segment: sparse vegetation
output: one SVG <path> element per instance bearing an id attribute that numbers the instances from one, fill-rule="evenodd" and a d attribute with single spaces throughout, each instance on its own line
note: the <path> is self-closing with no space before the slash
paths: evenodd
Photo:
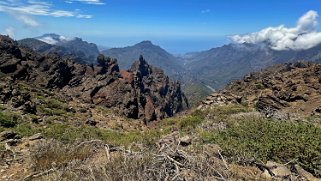
<path id="1" fill-rule="evenodd" d="M 204 85 L 196 82 L 191 82 L 186 84 L 185 84 L 183 88 L 184 92 L 185 93 L 187 97 L 190 102 L 189 102 L 192 107 L 198 106 L 201 101 L 203 100 L 213 92 L 213 91 L 208 88 Z"/>
<path id="2" fill-rule="evenodd" d="M 6 74 L 0 71 L 0 78 L 6 77 Z"/>
<path id="3" fill-rule="evenodd" d="M 255 88 L 260 90 L 261 89 L 265 88 L 264 87 L 262 83 L 257 83 L 256 85 L 255 83 Z"/>
<path id="4" fill-rule="evenodd" d="M 33 158 L 32 158 L 34 161 L 33 165 L 34 169 L 39 170 L 45 170 L 49 169 L 53 167 L 59 168 L 71 162 L 76 160 L 79 162 L 81 162 L 88 158 L 92 153 L 89 145 L 85 145 L 78 148 L 76 143 L 72 144 L 64 144 L 58 141 L 54 140 L 47 140 L 46 142 L 42 142 L 38 145 L 31 151 L 32 153 Z"/>
<path id="5" fill-rule="evenodd" d="M 59 100 L 52 98 L 45 98 L 41 96 L 36 97 L 44 102 L 42 103 L 44 104 L 37 106 L 37 110 L 41 113 L 45 115 L 53 116 L 57 115 L 60 116 L 66 114 L 66 112 L 67 104 Z"/>
<path id="6" fill-rule="evenodd" d="M 23 123 L 25 124 L 20 124 L 13 129 L 21 136 L 30 136 L 36 133 L 42 133 L 46 138 L 50 138 L 55 139 L 61 141 L 65 143 L 71 143 L 76 141 L 83 140 L 99 139 L 107 143 L 115 145 L 128 145 L 134 142 L 149 144 L 160 138 L 161 133 L 157 130 L 152 130 L 144 132 L 119 132 L 103 129 L 86 126 L 82 126 L 78 127 L 73 126 L 64 124 L 49 124 L 45 127 L 38 127 L 29 123 Z"/>
<path id="7" fill-rule="evenodd" d="M 297 122 L 275 121 L 262 118 L 253 118 L 247 117 L 240 121 L 231 122 L 225 130 L 218 132 L 203 132 L 202 137 L 205 142 L 219 144 L 223 149 L 225 155 L 235 160 L 239 158 L 248 159 L 254 158 L 264 162 L 270 160 L 274 160 L 278 162 L 285 163 L 292 162 L 292 164 L 297 163 L 304 167 L 306 170 L 313 171 L 314 169 L 321 170 L 321 154 L 320 150 L 321 142 L 321 127 L 306 123 Z"/>
<path id="8" fill-rule="evenodd" d="M 7 112 L 0 111 L 0 126 L 7 128 L 12 127 L 14 127 L 17 123 L 18 125 L 18 120 L 17 116 L 11 113 L 7 113 Z"/>

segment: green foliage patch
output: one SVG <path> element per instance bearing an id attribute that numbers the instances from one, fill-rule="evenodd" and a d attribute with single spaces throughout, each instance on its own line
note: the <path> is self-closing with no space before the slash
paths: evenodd
<path id="1" fill-rule="evenodd" d="M 321 128 L 317 126 L 308 123 L 298 122 L 274 121 L 262 118 L 260 119 L 245 120 L 236 122 L 230 125 L 224 130 L 220 132 L 203 132 L 202 137 L 205 142 L 216 143 L 222 147 L 225 155 L 231 158 L 243 157 L 256 158 L 263 161 L 274 160 L 278 162 L 285 163 L 289 162 L 298 163 L 306 169 L 312 172 L 314 169 L 321 170 Z"/>
<path id="2" fill-rule="evenodd" d="M 0 126 L 3 127 L 7 128 L 14 127 L 17 123 L 18 125 L 18 117 L 16 115 L 9 113 L 0 111 Z"/>
<path id="3" fill-rule="evenodd" d="M 69 143 L 73 142 L 77 140 L 86 140 L 99 139 L 104 141 L 110 144 L 119 145 L 128 145 L 134 142 L 138 142 L 146 144 L 151 144 L 156 140 L 160 138 L 160 133 L 156 130 L 152 130 L 144 132 L 119 132 L 103 129 L 92 127 L 86 126 L 82 126 L 78 127 L 64 124 L 50 124 L 45 127 L 37 127 L 28 123 L 23 123 L 25 124 L 20 124 L 13 129 L 21 136 L 30 136 L 36 133 L 41 133 L 47 138 L 52 138 L 61 141 L 65 143 Z"/>

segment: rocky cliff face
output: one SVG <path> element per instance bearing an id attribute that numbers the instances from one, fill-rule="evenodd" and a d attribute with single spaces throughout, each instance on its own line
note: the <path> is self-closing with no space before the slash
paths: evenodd
<path id="1" fill-rule="evenodd" d="M 307 116 L 308 115 L 320 114 L 321 99 L 321 81 L 320 77 L 321 73 L 321 64 L 319 63 L 295 62 L 297 63 L 289 63 L 280 65 L 276 65 L 259 72 L 248 74 L 241 80 L 236 81 L 230 84 L 222 90 L 208 97 L 203 103 L 201 107 L 205 107 L 214 104 L 222 104 L 235 103 L 246 104 L 255 108 L 259 111 L 271 116 L 276 112 L 282 112 L 288 114 L 294 114 Z"/>
<path id="2" fill-rule="evenodd" d="M 24 81 L 35 86 L 50 90 L 63 92 L 66 99 L 78 99 L 87 103 L 104 106 L 114 110 L 120 114 L 136 119 L 142 119 L 146 122 L 157 120 L 172 116 L 176 113 L 183 110 L 188 104 L 179 83 L 171 82 L 162 70 L 153 67 L 147 64 L 143 57 L 134 63 L 132 67 L 129 71 L 120 70 L 116 59 L 109 58 L 102 55 L 98 56 L 96 66 L 81 65 L 70 60 L 62 60 L 60 56 L 50 55 L 43 56 L 28 49 L 19 47 L 18 44 L 7 36 L 0 36 L 0 68 L 1 74 L 5 75 L 1 81 L 3 82 L 1 90 L 8 90 L 11 84 L 15 84 L 15 81 Z"/>

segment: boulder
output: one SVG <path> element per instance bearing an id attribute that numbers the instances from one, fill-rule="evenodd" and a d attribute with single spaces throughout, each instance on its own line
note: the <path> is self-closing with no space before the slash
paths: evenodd
<path id="1" fill-rule="evenodd" d="M 190 136 L 186 135 L 186 136 L 180 138 L 179 141 L 181 146 L 188 146 L 192 144 L 192 140 Z"/>
<path id="2" fill-rule="evenodd" d="M 36 133 L 38 134 L 35 134 L 29 137 L 28 139 L 31 141 L 36 140 L 44 138 L 43 137 L 41 133 Z"/>
<path id="3" fill-rule="evenodd" d="M 36 111 L 36 107 L 35 103 L 30 102 L 32 101 L 28 101 L 24 103 L 21 108 L 25 113 L 35 114 L 37 110 Z"/>
<path id="4" fill-rule="evenodd" d="M 96 126 L 98 122 L 92 119 L 88 119 L 86 122 L 86 124 L 90 125 L 91 126 Z"/>
<path id="5" fill-rule="evenodd" d="M 278 177 L 285 178 L 291 175 L 292 174 L 290 170 L 285 166 L 281 164 L 271 161 L 268 161 L 266 165 L 269 169 L 270 167 L 271 172 L 273 173 L 275 177 Z"/>
<path id="6" fill-rule="evenodd" d="M 12 131 L 4 131 L 0 133 L 0 141 L 11 139 L 15 138 L 17 135 L 18 134 Z"/>
<path id="7" fill-rule="evenodd" d="M 303 177 L 309 181 L 318 181 L 321 180 L 315 177 L 310 173 L 304 170 L 301 166 L 297 165 L 294 166 L 298 174 Z"/>

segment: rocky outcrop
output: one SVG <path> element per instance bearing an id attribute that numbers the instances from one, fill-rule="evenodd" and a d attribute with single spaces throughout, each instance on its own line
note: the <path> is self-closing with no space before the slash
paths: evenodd
<path id="1" fill-rule="evenodd" d="M 3 86 L 0 88 L 1 92 L 1 100 L 6 101 L 16 99 L 17 107 L 24 105 L 27 111 L 32 111 L 32 105 L 27 98 L 22 98 L 22 102 L 19 97 L 13 95 L 11 90 L 6 81 L 10 81 L 12 85 L 16 80 L 24 81 L 35 86 L 62 92 L 69 99 L 79 99 L 84 102 L 107 107 L 114 110 L 120 114 L 135 119 L 142 119 L 147 123 L 152 121 L 170 117 L 188 107 L 188 103 L 184 95 L 178 82 L 173 82 L 166 76 L 162 70 L 151 66 L 146 62 L 142 56 L 133 64 L 131 69 L 127 71 L 120 70 L 116 60 L 103 55 L 99 55 L 95 66 L 82 65 L 55 55 L 48 55 L 44 56 L 25 48 L 19 47 L 18 44 L 7 36 L 0 36 L 0 71 L 5 75 L 3 79 Z"/>
<path id="2" fill-rule="evenodd" d="M 296 62 L 273 66 L 259 72 L 248 74 L 241 80 L 235 81 L 231 83 L 222 90 L 215 93 L 210 96 L 205 100 L 203 102 L 200 108 L 216 105 L 235 103 L 245 104 L 255 108 L 259 111 L 271 116 L 273 114 L 277 112 L 290 113 L 294 113 L 300 115 L 304 115 L 319 114 L 320 110 L 319 109 L 321 104 L 320 100 L 321 96 L 321 83 L 320 79 L 321 71 L 321 64 L 319 63 Z"/>

